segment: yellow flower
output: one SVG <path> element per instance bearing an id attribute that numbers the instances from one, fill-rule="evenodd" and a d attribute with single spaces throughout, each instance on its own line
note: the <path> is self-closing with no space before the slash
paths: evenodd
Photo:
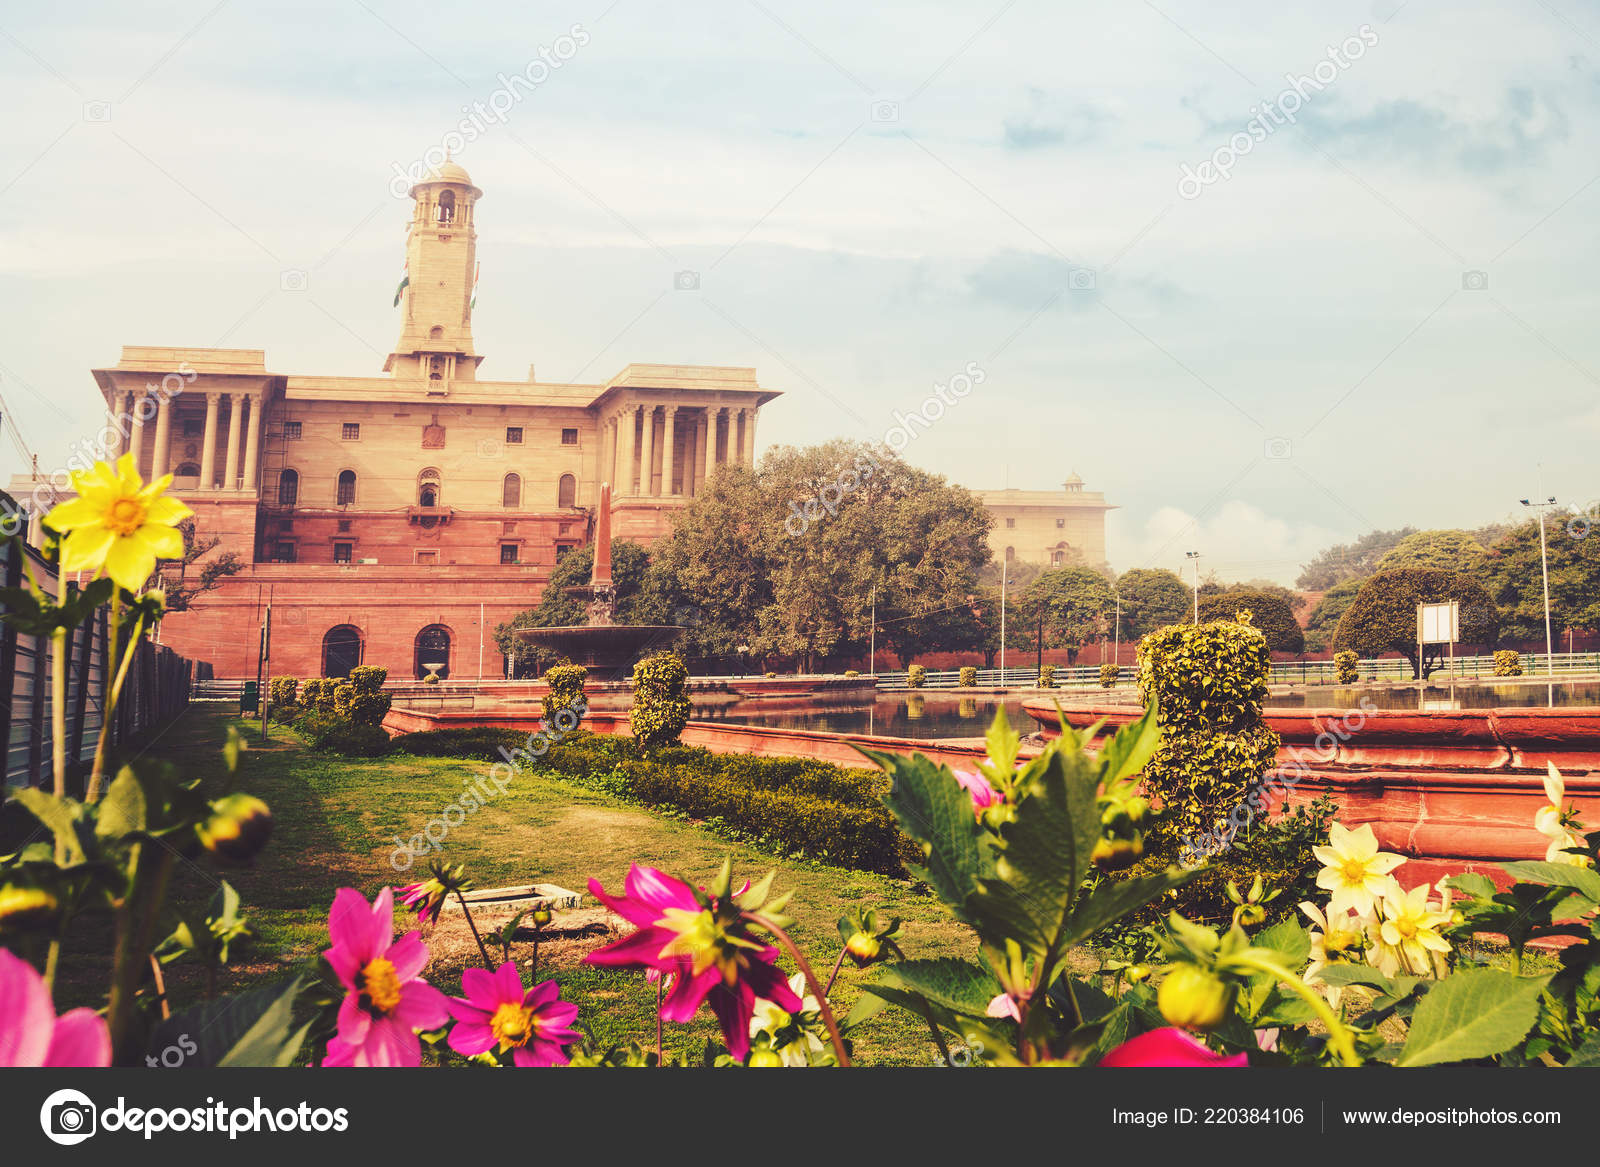
<path id="1" fill-rule="evenodd" d="M 1396 882 L 1390 888 L 1378 899 L 1379 921 L 1369 926 L 1369 937 L 1374 943 L 1373 964 L 1388 977 L 1401 972 L 1419 976 L 1438 976 L 1441 962 L 1436 959 L 1450 953 L 1450 943 L 1438 931 L 1452 922 L 1452 913 L 1429 901 L 1432 885 L 1422 884 L 1405 893 Z"/>
<path id="2" fill-rule="evenodd" d="M 1343 991 L 1342 986 L 1327 984 L 1319 974 L 1330 964 L 1360 963 L 1363 958 L 1365 921 L 1349 912 L 1325 914 L 1321 908 L 1308 900 L 1297 905 L 1316 927 L 1310 934 L 1311 945 L 1310 962 L 1303 976 L 1304 983 L 1321 988 L 1329 1003 L 1337 1007 Z"/>
<path id="3" fill-rule="evenodd" d="M 1550 803 L 1535 813 L 1534 828 L 1549 840 L 1545 860 L 1552 863 L 1587 867 L 1589 862 L 1586 856 L 1568 853 L 1570 849 L 1583 847 L 1583 840 L 1570 828 L 1577 823 L 1575 816 L 1571 811 L 1563 811 L 1562 804 L 1565 799 L 1564 779 L 1554 764 L 1547 761 L 1547 773 L 1542 784 Z"/>
<path id="4" fill-rule="evenodd" d="M 129 455 L 123 454 L 114 467 L 102 461 L 86 472 L 72 472 L 71 482 L 78 497 L 56 505 L 44 519 L 45 524 L 66 536 L 62 546 L 62 566 L 64 571 L 101 570 L 126 591 L 138 592 L 155 569 L 157 559 L 181 559 L 184 553 L 182 534 L 175 527 L 194 513 L 179 500 L 164 495 L 173 478 L 170 474 L 146 486 Z"/>
<path id="5" fill-rule="evenodd" d="M 1376 840 L 1370 825 L 1363 825 L 1354 831 L 1347 830 L 1342 824 L 1336 822 L 1330 825 L 1329 845 L 1313 847 L 1313 855 L 1324 865 L 1317 877 L 1317 886 L 1331 893 L 1327 911 L 1337 915 L 1351 909 L 1363 917 L 1374 912 L 1374 900 L 1383 893 L 1390 873 L 1404 862 L 1403 856 L 1378 852 Z"/>

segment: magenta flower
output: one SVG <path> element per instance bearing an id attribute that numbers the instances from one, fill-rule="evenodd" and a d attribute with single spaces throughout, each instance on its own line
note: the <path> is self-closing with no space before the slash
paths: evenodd
<path id="1" fill-rule="evenodd" d="M 106 1022 L 89 1008 L 72 1009 L 58 1018 L 42 977 L 25 961 L 0 948 L 0 1067 L 109 1067 L 112 1055 Z"/>
<path id="2" fill-rule="evenodd" d="M 419 925 L 427 923 L 436 924 L 446 900 L 451 893 L 465 891 L 471 887 L 471 882 L 463 877 L 464 866 L 459 865 L 453 870 L 435 861 L 431 865 L 429 878 L 400 888 L 397 893 L 401 902 L 415 911 Z"/>
<path id="3" fill-rule="evenodd" d="M 793 1014 L 804 1008 L 775 964 L 777 948 L 752 938 L 744 906 L 729 893 L 724 879 L 717 882 L 722 894 L 710 894 L 655 869 L 631 864 L 623 897 L 608 896 L 597 879 L 589 880 L 589 890 L 609 908 L 637 926 L 635 933 L 587 955 L 584 961 L 604 966 L 643 967 L 674 976 L 659 1013 L 663 1020 L 688 1022 L 703 1002 L 708 1003 L 718 1019 L 730 1054 L 742 1060 L 748 1052 L 750 1023 L 756 999 L 764 999 Z"/>
<path id="4" fill-rule="evenodd" d="M 561 1047 L 580 1039 L 570 1025 L 578 1013 L 577 1005 L 558 1000 L 558 985 L 548 979 L 525 992 L 515 963 L 507 960 L 493 973 L 473 967 L 462 972 L 463 998 L 450 998 L 449 1009 L 457 1022 L 449 1036 L 449 1047 L 470 1058 L 494 1049 L 500 1053 L 511 1052 L 514 1065 L 521 1067 L 564 1065 L 570 1060 Z"/>
<path id="5" fill-rule="evenodd" d="M 337 1036 L 330 1040 L 323 1066 L 419 1066 L 422 1054 L 416 1030 L 438 1028 L 450 1018 L 446 995 L 417 977 L 429 961 L 429 952 L 416 930 L 394 941 L 392 888 L 383 887 L 371 905 L 354 889 L 344 888 L 337 891 L 328 921 L 332 946 L 323 954 L 347 991 L 337 1016 Z"/>
<path id="6" fill-rule="evenodd" d="M 1183 1029 L 1167 1027 L 1148 1032 L 1121 1044 L 1105 1055 L 1097 1064 L 1102 1067 L 1146 1067 L 1242 1068 L 1248 1066 L 1248 1058 L 1244 1053 L 1228 1056 L 1215 1053 Z"/>
<path id="7" fill-rule="evenodd" d="M 954 776 L 959 785 L 968 792 L 973 802 L 975 814 L 980 818 L 983 811 L 991 806 L 1004 801 L 1004 794 L 995 788 L 984 776 L 972 772 L 956 770 Z"/>

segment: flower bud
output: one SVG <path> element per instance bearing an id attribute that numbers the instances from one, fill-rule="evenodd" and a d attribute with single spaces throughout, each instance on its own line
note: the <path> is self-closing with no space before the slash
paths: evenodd
<path id="1" fill-rule="evenodd" d="M 1091 860 L 1099 870 L 1109 872 L 1123 869 L 1131 865 L 1143 855 L 1144 849 L 1142 837 L 1136 837 L 1132 839 L 1108 839 L 1102 837 L 1096 844 L 1091 854 Z"/>
<path id="2" fill-rule="evenodd" d="M 250 862 L 264 847 L 272 831 L 272 815 L 267 805 L 259 799 L 245 794 L 231 794 L 213 803 L 211 816 L 196 828 L 202 846 L 223 862 L 241 864 Z"/>
<path id="3" fill-rule="evenodd" d="M 1180 964 L 1171 971 L 1159 987 L 1157 1001 L 1163 1017 L 1171 1024 L 1183 1028 L 1207 1032 L 1222 1024 L 1232 1010 L 1236 988 L 1213 973 L 1192 964 Z"/>
<path id="4" fill-rule="evenodd" d="M 783 1058 L 772 1049 L 765 1047 L 751 1049 L 746 1065 L 751 1068 L 783 1067 Z"/>
<path id="5" fill-rule="evenodd" d="M 865 932 L 858 931 L 850 937 L 845 946 L 846 953 L 858 967 L 865 967 L 878 959 L 882 950 L 882 944 L 879 939 Z"/>
<path id="6" fill-rule="evenodd" d="M 1129 966 L 1124 973 L 1125 980 L 1133 984 L 1141 983 L 1147 980 L 1151 974 L 1151 967 L 1145 964 L 1135 964 Z"/>
<path id="7" fill-rule="evenodd" d="M 539 908 L 530 911 L 530 917 L 535 926 L 541 928 L 549 924 L 553 918 L 553 914 L 549 908 Z"/>
<path id="8" fill-rule="evenodd" d="M 22 884 L 8 884 L 0 888 L 0 933 L 31 931 L 52 927 L 58 920 L 60 905 L 57 895 L 44 888 Z"/>

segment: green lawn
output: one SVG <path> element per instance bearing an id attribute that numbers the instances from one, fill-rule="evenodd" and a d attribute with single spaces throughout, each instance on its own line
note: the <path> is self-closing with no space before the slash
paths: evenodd
<path id="1" fill-rule="evenodd" d="M 337 887 L 352 886 L 370 898 L 384 885 L 410 882 L 389 865 L 395 837 L 411 838 L 489 767 L 481 762 L 396 756 L 371 760 L 333 758 L 308 751 L 283 727 L 273 726 L 271 743 L 261 748 L 258 729 L 206 707 L 196 707 L 179 719 L 150 750 L 188 775 L 221 773 L 220 748 L 229 723 L 246 730 L 252 745 L 242 760 L 239 788 L 265 799 L 274 810 L 274 837 L 254 868 L 227 875 L 242 896 L 257 937 L 230 989 L 315 957 L 327 945 L 326 912 Z M 778 858 L 689 822 L 673 820 L 557 779 L 524 772 L 507 790 L 449 834 L 443 858 L 464 865 L 479 887 L 542 881 L 581 891 L 594 876 L 609 890 L 619 889 L 630 861 L 638 861 L 705 884 L 730 854 L 736 875 L 755 878 L 776 867 L 775 891 L 794 890 L 789 912 L 799 920 L 791 933 L 824 979 L 840 949 L 834 922 L 850 904 L 882 905 L 906 920 L 908 956 L 968 955 L 977 948 L 966 929 L 950 920 L 933 897 L 915 892 L 907 881 Z M 639 973 L 600 969 L 580 963 L 592 941 L 542 946 L 541 977 L 552 974 L 581 1009 L 579 1020 L 602 1046 L 637 1038 L 653 1043 L 655 991 Z M 924 1023 L 892 1008 L 868 1023 L 856 1036 L 856 1057 L 863 1064 L 932 1064 L 932 1048 Z M 104 940 L 90 921 L 81 921 L 79 934 L 63 953 L 61 1006 L 78 994 L 90 999 L 103 979 Z M 459 925 L 442 933 L 426 978 L 449 993 L 458 993 L 461 968 L 481 961 Z M 717 1031 L 707 1009 L 694 1025 L 667 1027 L 667 1049 L 698 1048 Z M 842 1017 L 858 998 L 860 973 L 847 963 L 832 998 Z M 212 886 L 210 869 L 183 870 L 177 882 L 178 894 L 203 900 Z M 193 987 L 176 966 L 169 987 L 181 1006 Z M 532 955 L 531 944 L 518 944 L 513 954 L 524 961 Z"/>

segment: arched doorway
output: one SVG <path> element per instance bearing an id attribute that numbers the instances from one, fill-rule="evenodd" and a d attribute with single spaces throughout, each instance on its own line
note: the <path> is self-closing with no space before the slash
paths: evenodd
<path id="1" fill-rule="evenodd" d="M 343 678 L 348 676 L 352 669 L 360 665 L 362 654 L 362 641 L 359 629 L 353 625 L 345 624 L 331 627 L 323 638 L 323 677 Z"/>
<path id="2" fill-rule="evenodd" d="M 451 646 L 450 632 L 444 625 L 434 624 L 424 628 L 418 633 L 415 641 L 414 674 L 416 679 L 423 679 L 433 670 L 441 679 L 448 678 L 450 671 L 449 667 Z M 438 665 L 438 669 L 430 670 L 428 665 Z"/>

